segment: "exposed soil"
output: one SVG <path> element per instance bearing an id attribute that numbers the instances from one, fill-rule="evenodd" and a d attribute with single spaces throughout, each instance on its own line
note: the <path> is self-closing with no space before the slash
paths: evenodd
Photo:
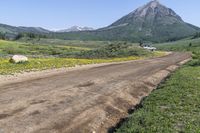
<path id="1" fill-rule="evenodd" d="M 98 66 L 87 67 L 68 71 L 56 72 L 50 75 L 46 74 L 35 77 L 27 77 L 22 80 L 15 79 L 2 82 L 0 82 L 0 131 L 7 133 L 11 132 L 16 133 L 20 133 L 24 132 L 29 133 L 89 133 L 94 131 L 97 133 L 107 132 L 113 126 L 122 118 L 128 116 L 128 110 L 138 104 L 142 98 L 146 96 L 166 77 L 179 66 L 183 64 L 186 60 L 190 58 L 190 54 L 186 53 L 173 53 L 164 57 L 120 63 L 115 63 Z"/>

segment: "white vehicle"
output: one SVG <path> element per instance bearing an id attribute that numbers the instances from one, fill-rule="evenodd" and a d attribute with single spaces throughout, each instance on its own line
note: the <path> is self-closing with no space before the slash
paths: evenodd
<path id="1" fill-rule="evenodd" d="M 152 51 L 154 51 L 158 48 L 146 46 L 142 48 Z"/>

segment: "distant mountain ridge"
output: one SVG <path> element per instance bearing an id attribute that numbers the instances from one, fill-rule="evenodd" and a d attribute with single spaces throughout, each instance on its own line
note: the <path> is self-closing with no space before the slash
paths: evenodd
<path id="1" fill-rule="evenodd" d="M 5 37 L 11 39 L 15 39 L 18 34 L 21 33 L 27 33 L 42 34 L 46 34 L 50 33 L 50 31 L 46 29 L 39 27 L 27 27 L 19 26 L 19 27 L 7 25 L 5 24 L 0 24 L 0 32 L 1 34 L 5 34 Z"/>
<path id="2" fill-rule="evenodd" d="M 95 29 L 90 27 L 84 27 L 74 26 L 67 29 L 55 31 L 58 32 L 71 32 L 84 31 L 91 31 Z"/>
<path id="3" fill-rule="evenodd" d="M 50 31 L 46 29 L 39 27 L 29 27 L 17 26 L 19 27 L 15 26 L 12 26 L 4 24 L 0 24 L 0 32 L 3 33 L 12 33 L 16 34 L 22 32 L 26 32 L 41 33 L 49 33 Z"/>

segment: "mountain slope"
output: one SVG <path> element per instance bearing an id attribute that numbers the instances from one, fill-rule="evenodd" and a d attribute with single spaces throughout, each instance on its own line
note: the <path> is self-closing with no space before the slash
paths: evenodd
<path id="1" fill-rule="evenodd" d="M 47 30 L 39 27 L 21 27 L 23 26 L 17 27 L 4 24 L 0 24 L 0 33 L 7 34 L 5 35 L 9 38 L 14 38 L 17 34 L 22 33 L 31 33 L 44 34 L 49 33 L 51 32 Z"/>
<path id="2" fill-rule="evenodd" d="M 166 7 L 161 4 L 156 0 L 154 0 L 143 6 L 139 8 L 127 15 L 123 17 L 109 26 L 99 30 L 109 34 L 113 33 L 120 38 L 128 38 L 126 37 L 144 40 L 161 41 L 171 40 L 180 38 L 188 36 L 194 34 L 198 30 L 200 29 L 190 24 L 185 23 L 180 16 L 175 13 L 172 9 Z M 120 34 L 116 34 L 120 32 L 122 33 Z"/>
<path id="3" fill-rule="evenodd" d="M 200 31 L 198 27 L 194 26 L 183 21 L 181 17 L 175 13 L 172 9 L 168 8 L 161 4 L 156 0 L 154 0 L 139 8 L 118 20 L 109 26 L 94 31 L 86 32 L 70 33 L 62 34 L 62 36 L 66 39 L 80 39 L 84 40 L 86 38 L 100 40 L 119 40 L 140 41 L 140 40 L 147 41 L 159 42 L 164 41 L 168 41 L 175 40 L 190 36 L 194 34 L 195 32 Z"/>

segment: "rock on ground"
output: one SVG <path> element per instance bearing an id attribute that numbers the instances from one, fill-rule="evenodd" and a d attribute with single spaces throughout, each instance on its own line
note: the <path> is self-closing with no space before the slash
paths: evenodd
<path id="1" fill-rule="evenodd" d="M 21 63 L 29 61 L 27 60 L 29 59 L 25 56 L 21 55 L 15 55 L 11 57 L 10 62 L 13 63 Z"/>

